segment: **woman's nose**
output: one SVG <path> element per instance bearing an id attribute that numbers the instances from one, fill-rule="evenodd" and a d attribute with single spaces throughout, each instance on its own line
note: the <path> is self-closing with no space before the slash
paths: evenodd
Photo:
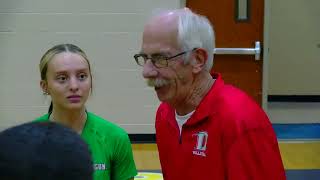
<path id="1" fill-rule="evenodd" d="M 75 92 L 76 91 L 79 89 L 79 84 L 77 83 L 79 83 L 77 79 L 78 78 L 71 78 L 69 84 L 70 82 L 69 86 L 71 91 Z"/>

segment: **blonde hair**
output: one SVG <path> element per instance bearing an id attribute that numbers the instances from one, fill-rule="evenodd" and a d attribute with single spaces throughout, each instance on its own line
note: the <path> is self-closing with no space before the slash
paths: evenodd
<path id="1" fill-rule="evenodd" d="M 42 57 L 40 61 L 39 68 L 40 70 L 41 80 L 46 80 L 46 77 L 48 65 L 55 55 L 65 52 L 69 52 L 77 54 L 81 56 L 87 61 L 89 68 L 90 76 L 91 74 L 91 70 L 90 63 L 87 56 L 84 51 L 79 48 L 78 46 L 71 44 L 61 44 L 57 45 L 48 50 L 47 51 Z M 91 77 L 92 79 L 92 76 Z"/>
<path id="2" fill-rule="evenodd" d="M 90 63 L 87 56 L 84 51 L 77 46 L 72 44 L 59 44 L 49 49 L 42 57 L 40 61 L 39 68 L 40 72 L 41 80 L 47 80 L 47 71 L 49 62 L 53 59 L 55 55 L 65 52 L 69 52 L 77 54 L 81 56 L 86 60 L 88 64 L 91 81 L 91 93 L 92 91 L 92 76 Z M 49 113 L 53 112 L 52 111 L 52 101 L 51 103 L 48 112 Z"/>

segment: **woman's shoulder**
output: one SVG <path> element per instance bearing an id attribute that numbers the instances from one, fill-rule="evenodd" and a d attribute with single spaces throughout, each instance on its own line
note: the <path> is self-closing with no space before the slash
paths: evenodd
<path id="1" fill-rule="evenodd" d="M 119 136 L 119 135 L 123 135 L 127 136 L 127 132 L 122 128 L 118 125 L 107 120 L 91 112 L 87 112 L 88 116 L 87 122 L 88 128 L 93 129 L 98 132 L 102 134 L 114 135 Z"/>
<path id="2" fill-rule="evenodd" d="M 36 118 L 36 119 L 33 120 L 33 122 L 45 122 L 49 121 L 49 114 L 45 114 L 41 116 Z"/>

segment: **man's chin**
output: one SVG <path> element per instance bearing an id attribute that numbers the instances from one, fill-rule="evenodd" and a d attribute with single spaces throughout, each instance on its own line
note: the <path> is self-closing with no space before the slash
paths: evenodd
<path id="1" fill-rule="evenodd" d="M 167 95 L 165 87 L 156 87 L 153 89 L 155 89 L 157 96 L 160 101 L 165 102 L 167 98 L 166 97 L 166 93 Z"/>
<path id="2" fill-rule="evenodd" d="M 165 87 L 163 86 L 154 86 L 154 90 L 158 93 L 156 94 L 160 93 L 163 93 Z"/>
<path id="3" fill-rule="evenodd" d="M 166 102 L 166 99 L 164 97 L 160 96 L 157 94 L 158 100 L 162 102 Z"/>

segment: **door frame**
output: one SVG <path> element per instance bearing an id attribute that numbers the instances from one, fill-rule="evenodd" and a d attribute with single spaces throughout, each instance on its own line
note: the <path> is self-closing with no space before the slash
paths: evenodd
<path id="1" fill-rule="evenodd" d="M 268 109 L 268 90 L 269 86 L 268 83 L 269 61 L 269 25 L 270 15 L 269 17 L 270 9 L 270 1 L 268 0 L 264 0 L 264 12 L 263 37 L 263 43 L 261 44 L 262 50 L 263 59 L 262 68 L 262 107 L 267 113 Z M 188 0 L 180 0 L 180 7 L 186 7 L 186 1 Z M 243 47 L 238 47 L 241 48 Z"/>

